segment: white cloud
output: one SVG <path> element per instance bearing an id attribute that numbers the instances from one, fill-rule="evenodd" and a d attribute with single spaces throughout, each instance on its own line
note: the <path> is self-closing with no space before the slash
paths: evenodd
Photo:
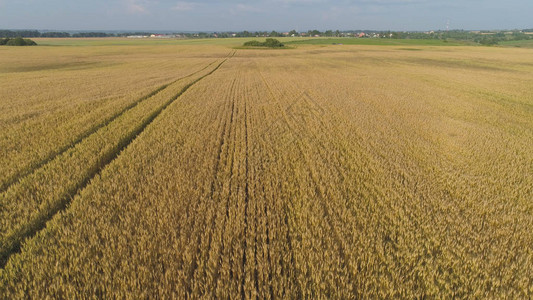
<path id="1" fill-rule="evenodd" d="M 199 5 L 198 3 L 182 1 L 178 1 L 175 6 L 172 7 L 172 10 L 179 11 L 188 11 L 192 10 L 198 6 Z"/>
<path id="2" fill-rule="evenodd" d="M 128 13 L 135 14 L 144 14 L 148 13 L 148 9 L 147 7 L 149 3 L 148 2 L 150 1 L 146 0 L 125 0 L 126 10 L 127 8 Z"/>
<path id="3" fill-rule="evenodd" d="M 261 8 L 255 7 L 251 5 L 243 4 L 237 4 L 235 7 L 236 10 L 243 12 L 261 12 L 262 10 Z"/>
<path id="4" fill-rule="evenodd" d="M 355 2 L 358 2 L 370 4 L 382 5 L 391 4 L 416 4 L 425 3 L 428 1 L 424 0 L 362 0 L 358 1 Z"/>
<path id="5" fill-rule="evenodd" d="M 256 6 L 251 6 L 253 5 L 239 3 L 231 7 L 230 10 L 229 10 L 231 14 L 236 15 L 244 13 L 254 13 L 263 12 L 264 10 Z"/>
<path id="6" fill-rule="evenodd" d="M 367 9 L 362 9 L 358 6 L 351 5 L 349 6 L 331 6 L 328 10 L 323 10 L 321 16 L 323 21 L 328 21 L 334 22 L 331 24 L 336 24 L 335 22 L 339 20 L 350 19 L 354 17 L 354 16 L 358 16 L 362 13 L 367 11 Z M 337 25 L 333 25 L 334 28 Z"/>
<path id="7" fill-rule="evenodd" d="M 306 4 L 321 3 L 325 3 L 328 1 L 322 0 L 275 0 L 275 2 L 280 2 L 286 4 Z"/>

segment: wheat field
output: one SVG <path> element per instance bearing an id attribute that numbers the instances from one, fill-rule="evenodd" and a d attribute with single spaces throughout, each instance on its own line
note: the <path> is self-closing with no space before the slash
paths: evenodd
<path id="1" fill-rule="evenodd" d="M 233 49 L 231 42 L 185 41 L 158 43 L 119 41 L 116 45 L 89 42 L 0 51 L 0 193 L 0 298 L 210 298 L 411 299 L 416 298 L 527 299 L 533 296 L 533 76 L 532 49 L 462 46 L 394 45 L 303 45 L 281 50 Z"/>

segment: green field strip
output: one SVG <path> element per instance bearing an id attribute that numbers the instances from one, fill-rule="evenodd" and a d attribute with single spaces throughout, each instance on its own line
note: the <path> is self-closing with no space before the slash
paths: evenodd
<path id="1" fill-rule="evenodd" d="M 81 190 L 112 161 L 164 110 L 192 86 L 199 81 L 215 72 L 228 59 L 226 58 L 211 69 L 204 69 L 193 74 L 201 73 L 195 78 L 183 79 L 170 84 L 148 99 L 139 103 L 110 123 L 96 131 L 91 135 L 55 158 L 51 162 L 24 178 L 0 195 L 0 220 L 2 226 L 0 230 L 0 266 L 3 268 L 12 254 L 18 252 L 23 241 L 45 227 L 47 221 L 67 206 L 71 199 Z"/>
<path id="2" fill-rule="evenodd" d="M 298 39 L 285 42 L 285 44 L 292 45 L 368 45 L 391 46 L 416 45 L 417 46 L 463 46 L 469 43 L 465 41 L 455 40 L 450 40 L 418 39 L 394 39 L 372 38 L 305 38 L 303 39 Z"/>
<path id="3" fill-rule="evenodd" d="M 105 121 L 90 128 L 79 136 L 69 144 L 51 153 L 46 157 L 40 161 L 34 163 L 12 175 L 6 180 L 0 183 L 0 193 L 5 192 L 10 186 L 15 184 L 42 167 L 78 144 L 100 129 L 108 125 L 121 116 L 142 102 L 154 96 L 171 85 L 181 80 L 191 77 L 198 73 L 203 71 L 215 63 L 217 62 L 215 60 L 203 68 L 188 75 L 181 77 L 161 86 L 145 95 L 139 98 L 128 105 L 107 119 Z"/>

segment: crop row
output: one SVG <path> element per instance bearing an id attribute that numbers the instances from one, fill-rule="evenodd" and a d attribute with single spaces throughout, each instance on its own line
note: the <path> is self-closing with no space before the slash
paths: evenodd
<path id="1" fill-rule="evenodd" d="M 23 178 L 0 195 L 1 211 L 0 251 L 3 264 L 11 254 L 17 250 L 24 238 L 39 230 L 58 211 L 64 208 L 72 196 L 83 187 L 124 148 L 169 105 L 174 101 L 195 82 L 210 74 L 220 66 L 220 62 L 216 64 L 161 88 L 147 98 L 140 101 L 122 114 L 55 158 L 30 175 Z"/>
<path id="2" fill-rule="evenodd" d="M 117 117 L 163 85 L 174 81 L 202 68 L 208 63 L 227 52 L 215 51 L 211 56 L 183 58 L 179 56 L 168 57 L 161 52 L 158 57 L 139 62 L 140 55 L 127 48 L 120 56 L 112 55 L 103 49 L 79 49 L 73 54 L 71 49 L 59 48 L 41 49 L 44 53 L 33 50 L 25 50 L 33 53 L 19 54 L 15 55 L 9 51 L 3 55 L 0 62 L 3 79 L 0 85 L 2 92 L 0 107 L 0 175 L 0 192 L 5 191 L 7 187 L 46 163 Z M 13 72 L 5 72 L 5 66 L 19 67 Z M 100 51 L 97 56 L 92 51 Z M 22 61 L 14 60 L 24 57 Z"/>

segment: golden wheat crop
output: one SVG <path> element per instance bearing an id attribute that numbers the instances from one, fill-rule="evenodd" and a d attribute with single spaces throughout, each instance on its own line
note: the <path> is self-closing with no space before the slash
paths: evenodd
<path id="1" fill-rule="evenodd" d="M 7 189 L 0 198 L 1 232 L 5 242 L 7 233 L 31 223 L 31 216 L 46 211 L 40 203 L 69 197 L 57 213 L 43 217 L 47 227 L 18 235 L 23 246 L 5 251 L 7 261 L 0 273 L 0 295 L 6 298 L 258 298 L 332 298 L 337 299 L 412 298 L 530 298 L 533 294 L 533 61 L 530 49 L 418 46 L 414 52 L 392 46 L 310 46 L 281 50 L 240 50 L 226 57 L 229 49 L 219 45 L 200 61 L 187 67 L 189 74 L 201 70 L 185 80 L 177 81 L 159 91 Z M 108 146 L 113 156 L 97 165 L 97 172 L 88 171 L 102 152 Z M 70 189 L 72 174 L 89 181 Z M 141 121 L 156 111 L 149 123 Z M 61 176 L 50 182 L 47 176 Z"/>
<path id="2" fill-rule="evenodd" d="M 0 112 L 0 184 L 0 191 L 4 191 L 7 187 L 48 162 L 134 105 L 144 97 L 163 85 L 185 76 L 229 51 L 196 47 L 193 52 L 161 47 L 154 52 L 154 47 L 127 47 L 95 46 L 91 47 L 41 47 L 35 51 L 31 49 L 5 50 L 0 58 Z"/>

